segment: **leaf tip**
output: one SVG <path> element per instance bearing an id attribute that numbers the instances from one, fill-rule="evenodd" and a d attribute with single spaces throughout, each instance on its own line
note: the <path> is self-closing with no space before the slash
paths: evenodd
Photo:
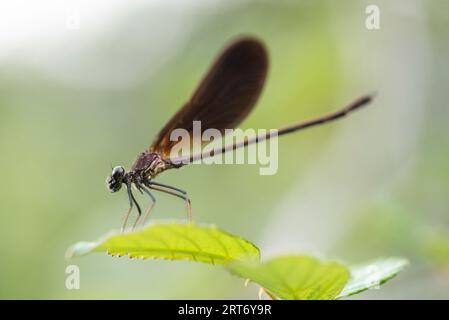
<path id="1" fill-rule="evenodd" d="M 73 258 L 74 257 L 81 256 L 85 255 L 93 250 L 97 245 L 97 243 L 93 242 L 79 242 L 73 245 L 74 246 L 69 247 L 65 253 L 65 258 L 68 260 Z"/>

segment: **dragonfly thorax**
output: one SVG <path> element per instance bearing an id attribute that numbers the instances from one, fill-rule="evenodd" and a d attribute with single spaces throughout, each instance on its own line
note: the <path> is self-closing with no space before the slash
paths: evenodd
<path id="1" fill-rule="evenodd" d="M 145 180 L 149 178 L 153 178 L 163 171 L 167 168 L 167 164 L 161 157 L 159 154 L 152 152 L 145 151 L 140 154 L 132 166 L 131 171 L 140 176 L 141 180 Z"/>

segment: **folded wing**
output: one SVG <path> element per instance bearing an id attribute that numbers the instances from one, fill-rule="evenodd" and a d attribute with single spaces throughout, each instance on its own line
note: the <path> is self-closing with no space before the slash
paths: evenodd
<path id="1" fill-rule="evenodd" d="M 164 157 L 168 157 L 172 148 L 179 141 L 170 141 L 170 135 L 173 130 L 179 128 L 185 129 L 191 134 L 193 130 L 193 121 L 201 121 L 202 131 L 211 128 L 219 129 L 222 133 L 226 128 L 234 128 L 249 114 L 260 96 L 266 77 L 268 65 L 268 59 L 265 47 L 259 40 L 252 38 L 241 38 L 229 45 L 219 56 L 213 64 L 190 99 L 168 122 L 160 131 L 149 150 L 160 154 Z"/>

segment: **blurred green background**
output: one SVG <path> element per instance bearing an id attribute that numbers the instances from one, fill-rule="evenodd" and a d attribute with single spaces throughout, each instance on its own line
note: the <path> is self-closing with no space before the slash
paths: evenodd
<path id="1" fill-rule="evenodd" d="M 220 269 L 197 263 L 114 259 L 100 253 L 66 262 L 64 255 L 66 248 L 78 240 L 93 240 L 111 229 L 118 228 L 128 203 L 125 192 L 109 194 L 104 183 L 112 165 L 130 166 L 137 154 L 148 146 L 162 125 L 186 100 L 221 47 L 236 35 L 249 34 L 262 38 L 270 53 L 270 68 L 265 90 L 253 114 L 243 123 L 242 128 L 274 128 L 336 109 L 364 93 L 378 92 L 374 104 L 342 121 L 285 137 L 279 141 L 279 172 L 272 176 L 259 176 L 258 165 L 192 166 L 162 174 L 158 181 L 188 190 L 193 203 L 194 221 L 216 224 L 259 245 L 264 257 L 300 251 L 356 263 L 384 256 L 403 256 L 409 258 L 412 266 L 384 287 L 356 296 L 361 299 L 449 298 L 449 138 L 448 123 L 449 41 L 448 1 L 298 1 L 98 1 L 66 1 L 66 7 L 49 0 L 30 5 L 24 1 L 5 1 L 0 7 L 1 26 L 0 37 L 0 236 L 0 298 L 94 298 L 197 299 L 257 298 L 256 286 L 244 287 L 243 282 Z M 182 202 L 159 193 L 154 219 L 183 219 L 186 213 Z M 81 290 L 65 289 L 65 269 L 70 263 L 80 266 Z M 381 30 L 365 29 L 366 5 L 379 5 Z M 148 199 L 138 197 L 143 205 Z"/>

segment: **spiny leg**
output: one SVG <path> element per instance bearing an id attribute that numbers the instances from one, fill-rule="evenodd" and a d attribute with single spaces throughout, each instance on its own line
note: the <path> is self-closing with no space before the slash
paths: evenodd
<path id="1" fill-rule="evenodd" d="M 150 189 L 157 190 L 180 198 L 184 200 L 185 200 L 187 209 L 188 211 L 188 221 L 191 222 L 192 222 L 192 212 L 190 199 L 186 196 L 185 195 L 176 193 L 172 191 L 168 190 L 155 186 L 149 186 Z"/>
<path id="2" fill-rule="evenodd" d="M 138 217 L 137 217 L 135 222 L 132 228 L 133 231 L 135 227 L 140 219 L 141 215 L 142 214 L 141 209 L 135 198 L 133 194 L 131 193 L 132 198 L 137 208 L 138 212 Z"/>
<path id="3" fill-rule="evenodd" d="M 185 195 L 187 195 L 187 192 L 181 189 L 175 187 L 160 183 L 151 180 L 147 183 L 150 185 L 154 185 L 165 188 L 169 189 L 174 190 Z"/>
<path id="4" fill-rule="evenodd" d="M 125 230 L 126 226 L 130 213 L 132 209 L 132 204 L 127 211 L 124 216 L 123 223 L 121 228 L 121 232 L 122 234 Z"/>
<path id="5" fill-rule="evenodd" d="M 142 190 L 151 198 L 152 202 L 148 208 L 145 214 L 141 224 L 143 226 L 145 225 L 150 215 L 150 214 L 156 203 L 156 199 L 150 191 L 143 185 L 139 185 L 139 188 Z M 137 223 L 137 221 L 134 226 L 135 227 Z"/>
<path id="6" fill-rule="evenodd" d="M 192 212 L 191 203 L 189 198 L 186 192 L 180 189 L 166 185 L 158 183 L 152 181 L 148 181 L 146 184 L 147 187 L 151 189 L 157 190 L 180 198 L 184 200 L 185 200 L 187 209 L 188 211 L 188 221 L 192 223 Z M 175 190 L 174 191 L 166 190 L 167 189 Z"/>
<path id="7" fill-rule="evenodd" d="M 124 216 L 123 223 L 121 229 L 122 234 L 125 231 L 126 225 L 128 221 L 128 219 L 133 207 L 133 200 L 131 196 L 130 186 L 131 185 L 127 184 L 127 192 L 129 200 L 129 208 L 125 214 Z"/>
<path id="8" fill-rule="evenodd" d="M 178 195 L 175 196 L 177 196 L 184 199 L 186 201 L 186 205 L 188 210 L 188 218 L 191 223 L 192 219 L 192 212 L 191 203 L 189 198 L 187 192 L 179 188 L 164 184 L 152 181 L 153 180 L 149 180 L 148 183 L 149 185 L 153 185 L 173 190 L 182 194 L 182 196 Z"/>
<path id="9" fill-rule="evenodd" d="M 124 232 L 128 221 L 129 216 L 133 207 L 133 204 L 135 204 L 137 208 L 138 212 L 138 217 L 137 219 L 138 221 L 141 215 L 141 209 L 134 196 L 132 192 L 131 184 L 127 184 L 127 191 L 129 199 L 130 205 L 130 207 L 126 213 L 125 216 L 124 222 L 122 226 L 121 232 Z"/>

